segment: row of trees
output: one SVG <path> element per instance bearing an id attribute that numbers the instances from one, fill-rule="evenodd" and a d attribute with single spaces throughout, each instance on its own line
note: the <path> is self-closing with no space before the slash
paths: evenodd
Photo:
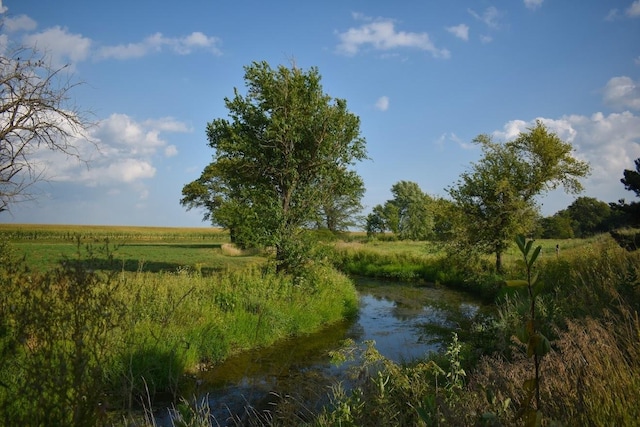
<path id="1" fill-rule="evenodd" d="M 187 209 L 204 208 L 204 218 L 229 229 L 233 241 L 243 246 L 275 246 L 279 268 L 287 270 L 304 262 L 305 256 L 300 237 L 304 230 L 314 226 L 336 231 L 353 225 L 364 191 L 363 181 L 351 167 L 366 157 L 365 140 L 360 136 L 359 119 L 347 110 L 345 100 L 332 98 L 322 92 L 318 70 L 314 67 L 306 72 L 296 67 L 272 69 L 266 62 L 245 66 L 246 96 L 235 89 L 233 98 L 224 98 L 230 118 L 213 120 L 207 127 L 209 146 L 214 149 L 213 159 L 198 179 L 184 186 L 181 202 Z M 559 232 L 562 225 L 566 225 L 565 234 L 579 236 L 601 230 L 613 210 L 589 198 L 578 199 L 573 205 L 551 218 L 539 221 L 536 198 L 560 186 L 573 195 L 582 191 L 580 180 L 589 173 L 589 164 L 574 157 L 572 147 L 538 121 L 536 125 L 513 140 L 502 143 L 493 141 L 489 135 L 480 135 L 473 141 L 483 150 L 481 159 L 460 175 L 459 181 L 447 189 L 450 200 L 436 198 L 424 193 L 415 182 L 400 181 L 391 188 L 393 199 L 375 207 L 366 218 L 366 229 L 370 235 L 390 231 L 401 239 L 424 240 L 428 239 L 455 240 L 458 246 L 496 255 L 496 270 L 501 271 L 503 254 L 517 234 L 532 234 L 537 228 L 541 234 Z"/>
<path id="2" fill-rule="evenodd" d="M 205 220 L 229 229 L 232 241 L 242 246 L 270 246 L 275 248 L 278 268 L 288 270 L 305 262 L 307 256 L 301 237 L 305 230 L 314 227 L 337 231 L 353 227 L 365 191 L 363 182 L 352 166 L 367 158 L 365 139 L 360 135 L 360 118 L 348 111 L 345 99 L 335 99 L 324 93 L 317 67 L 304 71 L 295 66 L 272 68 L 265 62 L 255 62 L 245 68 L 246 95 L 234 89 L 234 97 L 224 99 L 230 117 L 216 119 L 207 125 L 206 133 L 209 145 L 214 151 L 212 162 L 205 167 L 200 177 L 184 186 L 180 203 L 188 209 L 203 208 Z M 579 198 L 569 207 L 553 216 L 538 221 L 537 197 L 558 186 L 575 195 L 582 190 L 580 179 L 589 173 L 589 165 L 573 156 L 572 147 L 538 121 L 535 126 L 511 141 L 495 143 L 489 135 L 480 135 L 473 141 L 482 149 L 482 156 L 448 189 L 449 199 L 436 198 L 424 193 L 415 182 L 400 181 L 391 188 L 393 199 L 375 207 L 366 218 L 366 229 L 369 234 L 391 232 L 401 239 L 425 240 L 430 239 L 455 240 L 459 246 L 495 254 L 497 271 L 501 269 L 501 257 L 516 235 L 537 233 L 544 237 L 581 237 L 624 224 L 639 224 L 640 204 L 622 201 L 609 205 L 590 198 Z M 32 51 L 21 49 L 0 58 L 0 212 L 25 196 L 27 187 L 41 177 L 33 159 L 34 152 L 43 147 L 77 156 L 74 137 L 84 134 L 90 124 L 70 102 L 68 94 L 75 85 L 60 79 L 63 69 L 54 69 Z M 640 197 L 640 162 L 638 158 L 635 171 L 625 170 L 622 184 Z"/>

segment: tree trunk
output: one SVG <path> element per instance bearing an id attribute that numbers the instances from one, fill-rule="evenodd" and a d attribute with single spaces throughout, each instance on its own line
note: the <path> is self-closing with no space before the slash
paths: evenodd
<path id="1" fill-rule="evenodd" d="M 499 274 L 503 273 L 502 272 L 502 251 L 500 250 L 496 250 L 496 272 Z"/>

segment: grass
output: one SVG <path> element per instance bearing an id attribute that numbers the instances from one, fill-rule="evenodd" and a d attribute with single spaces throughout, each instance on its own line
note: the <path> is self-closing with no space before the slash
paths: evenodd
<path id="1" fill-rule="evenodd" d="M 387 361 L 365 378 L 354 392 L 347 394 L 338 388 L 331 406 L 318 419 L 318 425 L 562 425 L 570 426 L 595 425 L 635 426 L 640 415 L 636 402 L 640 396 L 640 332 L 640 252 L 628 252 L 619 247 L 607 234 L 592 238 L 561 241 L 545 240 L 535 242 L 542 245 L 541 262 L 539 266 L 542 293 L 537 302 L 538 318 L 552 342 L 552 351 L 541 360 L 541 424 L 519 417 L 527 401 L 527 381 L 532 375 L 532 361 L 527 355 L 527 347 L 515 337 L 527 311 L 528 301 L 516 293 L 498 300 L 499 317 L 490 321 L 484 320 L 471 326 L 469 341 L 461 344 L 460 353 L 466 380 L 453 393 L 451 369 L 455 361 L 441 355 L 411 366 L 399 366 Z M 517 261 L 517 253 L 513 249 L 505 257 L 506 271 L 517 274 L 522 268 Z M 477 350 L 484 352 L 478 363 L 467 364 Z M 560 243 L 560 253 L 556 254 L 555 245 Z"/>
<path id="2" fill-rule="evenodd" d="M 97 410 L 106 400 L 112 408 L 131 408 L 142 395 L 178 397 L 185 375 L 236 353 L 270 345 L 281 339 L 308 334 L 357 313 L 357 295 L 350 279 L 325 264 L 313 264 L 294 275 L 275 274 L 264 256 L 258 253 L 241 251 L 229 244 L 227 236 L 219 231 L 180 229 L 57 226 L 43 227 L 4 226 L 1 233 L 12 242 L 0 244 L 0 347 L 0 424 L 19 425 L 24 423 L 94 425 Z"/>
<path id="3" fill-rule="evenodd" d="M 148 227 L 91 226 L 42 225 L 34 226 L 24 225 L 2 224 L 0 228 L 0 238 L 10 242 L 20 255 L 24 255 L 27 266 L 33 270 L 43 272 L 55 267 L 63 260 L 77 256 L 78 252 L 98 251 L 108 245 L 114 260 L 107 262 L 106 258 L 98 261 L 102 267 L 127 272 L 173 272 L 183 268 L 195 269 L 205 275 L 220 271 L 247 267 L 265 262 L 260 253 L 239 250 L 229 243 L 228 234 L 220 229 L 212 228 L 170 228 Z"/>

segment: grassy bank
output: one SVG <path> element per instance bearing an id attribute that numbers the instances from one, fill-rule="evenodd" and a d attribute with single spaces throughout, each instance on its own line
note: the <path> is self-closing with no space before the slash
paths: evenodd
<path id="1" fill-rule="evenodd" d="M 241 351 L 271 344 L 282 338 L 310 333 L 357 312 L 357 297 L 352 281 L 330 267 L 316 264 L 293 276 L 275 275 L 259 254 L 246 254 L 233 249 L 223 240 L 216 243 L 212 236 L 204 243 L 193 242 L 193 236 L 182 238 L 179 231 L 170 233 L 172 242 L 164 242 L 159 235 L 168 236 L 165 229 L 150 233 L 127 230 L 127 236 L 137 235 L 136 240 L 120 243 L 114 253 L 100 239 L 124 234 L 111 228 L 97 232 L 92 228 L 89 248 L 85 244 L 87 233 L 80 240 L 67 229 L 62 228 L 45 232 L 13 234 L 13 243 L 0 247 L 1 322 L 0 327 L 0 425 L 97 425 L 104 413 L 101 408 L 126 409 L 137 405 L 141 396 L 178 398 L 184 375 Z M 34 258 L 41 253 L 44 244 L 52 245 L 50 262 L 59 266 L 32 268 Z M 142 246 L 142 240 L 155 240 Z M 125 252 L 134 248 L 140 253 Z M 162 267 L 147 269 L 151 264 Z"/>
<path id="2" fill-rule="evenodd" d="M 523 415 L 532 394 L 533 361 L 527 347 L 517 337 L 522 335 L 522 325 L 528 314 L 529 302 L 526 293 L 516 291 L 502 294 L 498 301 L 498 316 L 494 319 L 479 319 L 464 343 L 453 336 L 447 352 L 411 366 L 401 366 L 382 358 L 372 349 L 368 350 L 366 366 L 357 371 L 358 385 L 351 394 L 335 388 L 333 404 L 315 421 L 320 426 L 345 425 L 445 425 L 458 426 L 563 425 L 567 426 L 604 425 L 635 426 L 640 416 L 637 401 L 640 396 L 640 323 L 638 319 L 640 304 L 640 253 L 625 251 L 605 235 L 588 241 L 561 242 L 560 254 L 555 253 L 555 243 L 543 241 L 543 257 L 536 266 L 540 279 L 536 306 L 537 326 L 551 341 L 551 350 L 541 361 L 540 404 L 538 418 L 527 419 Z M 508 271 L 512 278 L 523 278 L 523 271 L 513 255 Z"/>

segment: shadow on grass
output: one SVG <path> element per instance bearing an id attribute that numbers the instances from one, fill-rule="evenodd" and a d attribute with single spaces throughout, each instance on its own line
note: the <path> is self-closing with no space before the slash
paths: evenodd
<path id="1" fill-rule="evenodd" d="M 152 261 L 136 259 L 128 259 L 124 260 L 120 259 L 94 258 L 80 261 L 83 268 L 90 270 L 98 270 L 108 272 L 149 272 L 153 273 L 168 272 L 172 273 L 190 268 L 183 264 L 161 261 Z M 224 267 L 202 266 L 200 270 L 200 274 L 205 275 L 209 275 L 223 270 Z M 78 262 L 76 259 L 72 262 Z"/>
<path id="2" fill-rule="evenodd" d="M 133 243 L 131 244 L 123 244 L 122 247 L 156 247 L 169 248 L 192 249 L 222 249 L 222 243 L 201 243 L 197 244 L 179 243 Z"/>

